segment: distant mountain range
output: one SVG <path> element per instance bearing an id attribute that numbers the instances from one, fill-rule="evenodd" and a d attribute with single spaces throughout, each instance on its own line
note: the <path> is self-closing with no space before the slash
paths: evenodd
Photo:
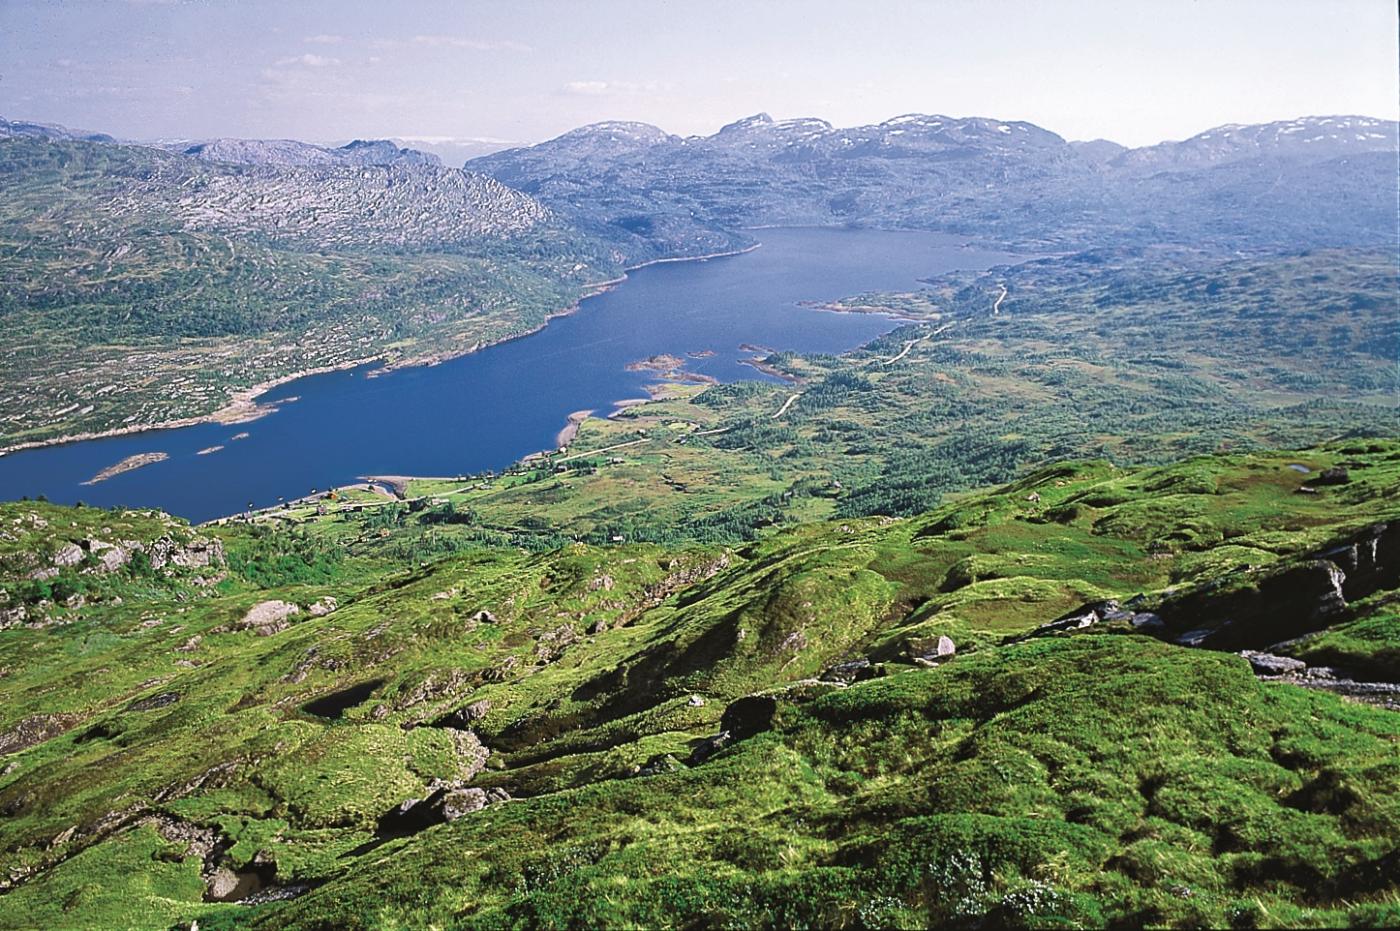
<path id="1" fill-rule="evenodd" d="M 358 166 L 398 164 L 402 163 L 441 166 L 443 162 L 435 155 L 400 146 L 389 140 L 356 140 L 335 148 L 291 140 L 254 140 L 222 138 L 187 145 L 183 143 L 163 144 L 161 148 L 209 161 L 258 165 L 295 166 L 344 165 Z"/>
<path id="2" fill-rule="evenodd" d="M 1264 124 L 1219 126 L 1185 140 L 1131 149 L 1105 139 L 1074 143 L 1031 123 L 908 113 L 873 125 L 839 128 L 817 118 L 776 120 L 762 113 L 728 124 L 713 135 L 681 137 L 646 123 L 612 121 L 585 126 L 538 145 L 505 149 L 469 160 L 466 167 L 528 195 L 616 247 L 621 261 L 720 251 L 746 244 L 743 228 L 771 225 L 857 225 L 941 230 L 1025 247 L 1066 248 L 1113 243 L 1181 242 L 1226 248 L 1390 243 L 1395 237 L 1394 184 L 1400 125 L 1365 116 L 1317 116 Z M 296 141 L 223 139 L 138 143 L 206 162 L 284 169 L 384 166 L 444 170 L 439 156 L 390 140 L 356 140 L 337 147 Z M 0 137 L 27 136 L 59 141 L 119 143 L 113 136 L 48 124 L 0 120 Z M 409 207 L 419 225 L 440 208 L 455 209 L 449 201 Z M 287 181 L 317 187 L 310 175 Z"/>
<path id="3" fill-rule="evenodd" d="M 645 236 L 658 225 L 736 228 L 767 225 L 848 224 L 935 229 L 1023 244 L 1036 242 L 1061 247 L 1123 240 L 1213 242 L 1230 247 L 1287 243 L 1345 244 L 1393 239 L 1397 123 L 1359 116 L 1312 117 L 1255 126 L 1222 126 L 1181 141 L 1130 150 L 1106 140 L 1076 143 L 1029 123 L 917 114 L 902 115 L 875 125 L 839 129 L 819 119 L 775 120 L 762 113 L 729 124 L 711 136 L 679 137 L 643 123 L 608 122 L 587 126 L 534 146 L 503 151 L 470 161 L 467 165 L 583 220 L 615 227 L 624 236 Z"/>

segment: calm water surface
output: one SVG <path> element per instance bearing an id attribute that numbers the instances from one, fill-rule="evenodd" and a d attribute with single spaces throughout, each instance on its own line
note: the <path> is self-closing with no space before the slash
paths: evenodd
<path id="1" fill-rule="evenodd" d="M 0 458 L 0 486 L 8 499 L 42 494 L 55 502 L 155 506 L 197 522 L 308 493 L 374 475 L 454 475 L 503 467 L 525 455 L 551 446 L 569 411 L 592 408 L 605 415 L 617 400 L 644 396 L 651 375 L 626 371 L 627 364 L 658 354 L 714 353 L 712 357 L 687 360 L 687 369 L 725 381 L 766 377 L 741 361 L 754 355 L 739 348 L 744 344 L 810 353 L 848 351 L 894 328 L 898 322 L 884 316 L 828 313 L 801 308 L 797 302 L 833 299 L 869 290 L 913 289 L 919 278 L 955 269 L 978 269 L 1019 260 L 1015 256 L 963 247 L 958 240 L 938 234 L 855 230 L 775 229 L 758 231 L 763 247 L 745 255 L 644 267 L 613 291 L 586 300 L 577 314 L 554 320 L 542 332 L 439 365 L 406 369 L 368 379 L 365 369 L 309 377 L 275 388 L 260 399 L 300 398 L 267 417 L 241 425 L 208 424 L 19 452 Z M 171 458 L 90 486 L 80 484 L 108 466 L 136 453 L 165 452 Z M 217 444 L 225 448 L 206 456 L 197 451 Z"/>

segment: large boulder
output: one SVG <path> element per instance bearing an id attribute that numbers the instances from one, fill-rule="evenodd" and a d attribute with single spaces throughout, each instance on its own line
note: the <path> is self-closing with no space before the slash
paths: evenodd
<path id="1" fill-rule="evenodd" d="M 1297 673 L 1307 668 L 1303 661 L 1291 658 L 1253 650 L 1241 650 L 1240 655 L 1249 661 L 1255 673 L 1262 676 L 1279 676 Z"/>
<path id="2" fill-rule="evenodd" d="M 70 567 L 79 564 L 84 558 L 85 554 L 83 549 L 74 543 L 67 543 L 58 550 L 51 559 L 51 564 L 56 567 Z"/>
<path id="3" fill-rule="evenodd" d="M 487 806 L 488 798 L 485 790 L 475 787 L 450 790 L 444 793 L 437 805 L 443 821 L 451 822 L 467 814 L 481 810 Z"/>
<path id="4" fill-rule="evenodd" d="M 454 710 L 431 722 L 431 726 L 465 729 L 475 722 L 485 717 L 492 707 L 489 699 L 481 699 Z"/>
<path id="5" fill-rule="evenodd" d="M 1258 575 L 1245 577 L 1228 587 L 1204 586 L 1166 599 L 1158 607 L 1164 637 L 1183 645 L 1233 651 L 1256 648 L 1286 640 L 1323 628 L 1342 613 L 1348 603 L 1343 593 L 1344 572 L 1330 559 L 1311 559 Z"/>
<path id="6" fill-rule="evenodd" d="M 453 821 L 491 805 L 510 800 L 510 793 L 498 787 L 488 789 L 465 787 L 459 782 L 446 784 L 436 783 L 429 787 L 429 793 L 423 798 L 409 799 L 379 817 L 376 832 L 381 837 L 393 837 L 416 833 L 434 825 Z"/>
<path id="7" fill-rule="evenodd" d="M 777 706 L 776 698 L 764 695 L 755 695 L 741 698 L 728 705 L 723 713 L 720 724 L 721 730 L 729 733 L 734 740 L 743 740 L 772 728 Z"/>
<path id="8" fill-rule="evenodd" d="M 280 632 L 290 626 L 288 618 L 300 613 L 300 608 L 294 604 L 279 600 L 268 600 L 254 605 L 235 626 L 241 630 L 252 630 L 262 637 Z"/>

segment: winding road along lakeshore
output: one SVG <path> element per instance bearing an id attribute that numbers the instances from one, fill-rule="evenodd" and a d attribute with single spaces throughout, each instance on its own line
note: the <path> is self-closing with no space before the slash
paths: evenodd
<path id="1" fill-rule="evenodd" d="M 800 397 L 800 393 L 794 393 L 789 396 L 778 410 L 772 415 L 774 420 L 783 416 L 788 410 Z"/>

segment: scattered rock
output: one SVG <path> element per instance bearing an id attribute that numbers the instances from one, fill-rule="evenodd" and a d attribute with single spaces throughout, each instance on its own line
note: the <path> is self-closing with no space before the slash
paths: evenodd
<path id="1" fill-rule="evenodd" d="M 36 714 L 22 719 L 8 730 L 0 733 L 0 756 L 17 752 L 65 733 L 82 719 L 76 714 Z"/>
<path id="2" fill-rule="evenodd" d="M 1147 634 L 1153 634 L 1165 629 L 1165 623 L 1158 614 L 1151 612 L 1135 612 L 1129 620 L 1134 629 Z"/>
<path id="3" fill-rule="evenodd" d="M 330 596 L 326 596 L 307 606 L 307 613 L 313 617 L 321 617 L 330 614 L 338 608 L 338 600 Z"/>
<path id="4" fill-rule="evenodd" d="M 267 636 L 286 630 L 290 625 L 286 619 L 299 613 L 301 609 L 297 605 L 278 600 L 269 600 L 253 606 L 236 625 L 236 629 L 253 630 L 260 636 Z"/>
<path id="5" fill-rule="evenodd" d="M 240 880 L 237 874 L 228 866 L 219 866 L 209 878 L 206 887 L 206 898 L 213 901 L 230 901 L 234 896 L 240 885 Z"/>
<path id="6" fill-rule="evenodd" d="M 1180 634 L 1174 638 L 1173 642 L 1179 645 L 1193 647 L 1199 647 L 1209 639 L 1215 632 L 1215 628 L 1196 628 Z"/>
<path id="7" fill-rule="evenodd" d="M 952 639 L 945 635 L 940 635 L 936 638 L 911 638 L 906 645 L 906 653 L 915 664 L 927 667 L 931 667 L 952 659 L 956 654 L 956 645 Z"/>
<path id="8" fill-rule="evenodd" d="M 126 710 L 130 712 L 142 712 L 166 707 L 179 701 L 181 696 L 176 692 L 163 692 L 131 703 Z"/>
<path id="9" fill-rule="evenodd" d="M 671 753 L 653 755 L 632 773 L 637 776 L 655 776 L 678 771 L 684 767 Z"/>
<path id="10" fill-rule="evenodd" d="M 519 666 L 519 661 L 517 657 L 511 655 L 505 657 L 500 663 L 482 673 L 483 680 L 489 682 L 501 682 L 511 677 Z"/>
<path id="11" fill-rule="evenodd" d="M 688 706 L 693 707 L 703 707 L 706 703 L 705 699 L 699 695 L 691 695 L 687 701 Z"/>
<path id="12" fill-rule="evenodd" d="M 1291 658 L 1253 650 L 1243 650 L 1238 654 L 1248 660 L 1256 674 L 1263 676 L 1277 676 L 1299 672 L 1307 668 L 1303 661 Z"/>
<path id="13" fill-rule="evenodd" d="M 536 661 L 541 664 L 547 664 L 557 661 L 569 646 L 578 640 L 578 633 L 572 625 L 565 624 L 543 634 L 538 639 L 535 650 Z"/>
<path id="14" fill-rule="evenodd" d="M 461 769 L 461 778 L 469 779 L 484 769 L 491 751 L 483 746 L 475 733 L 471 731 L 452 728 L 445 728 L 453 739 L 456 753 Z"/>
<path id="15" fill-rule="evenodd" d="M 131 554 L 128 550 L 121 546 L 102 544 L 98 541 L 92 541 L 92 551 L 96 557 L 98 571 L 105 572 L 113 572 L 127 565 L 131 560 Z M 96 549 L 100 545 L 101 549 Z"/>
<path id="16" fill-rule="evenodd" d="M 720 724 L 721 730 L 730 734 L 734 740 L 741 740 L 771 729 L 778 703 L 772 696 L 758 695 L 741 698 L 728 705 L 723 713 Z"/>
<path id="17" fill-rule="evenodd" d="M 431 722 L 429 726 L 465 729 L 475 722 L 485 717 L 492 707 L 490 699 L 481 699 L 450 712 Z"/>
<path id="18" fill-rule="evenodd" d="M 464 815 L 480 810 L 487 806 L 488 802 L 486 793 L 482 788 L 468 788 L 452 790 L 445 793 L 439 803 L 439 807 L 444 821 L 450 822 L 456 820 Z"/>
<path id="19" fill-rule="evenodd" d="M 509 792 L 498 787 L 487 790 L 476 787 L 465 787 L 459 782 L 429 785 L 429 795 L 420 799 L 408 799 L 380 817 L 376 830 L 380 838 L 403 836 L 415 833 L 437 824 L 454 821 L 464 816 L 481 810 L 491 804 L 496 804 L 510 800 Z"/>
<path id="20" fill-rule="evenodd" d="M 1346 484 L 1350 482 L 1349 472 L 1345 467 L 1337 466 L 1325 470 L 1311 480 L 1311 484 L 1315 486 L 1326 486 Z"/>
<path id="21" fill-rule="evenodd" d="M 884 674 L 884 667 L 873 664 L 867 658 L 859 658 L 835 664 L 822 672 L 818 677 L 820 681 L 844 683 L 848 684 L 859 681 L 864 681 Z"/>
<path id="22" fill-rule="evenodd" d="M 687 761 L 691 765 L 697 765 L 710 758 L 732 742 L 732 736 L 728 731 L 722 730 L 719 734 L 706 739 L 694 748 Z"/>

